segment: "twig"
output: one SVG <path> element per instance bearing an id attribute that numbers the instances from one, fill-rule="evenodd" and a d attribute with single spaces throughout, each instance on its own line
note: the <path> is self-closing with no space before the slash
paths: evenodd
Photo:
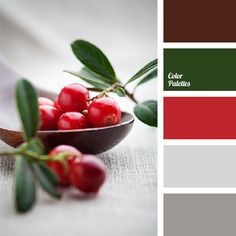
<path id="1" fill-rule="evenodd" d="M 134 96 L 134 94 L 133 94 L 128 91 L 123 87 L 123 89 L 124 89 L 126 94 L 133 102 L 137 104 L 138 102 Z"/>
<path id="2" fill-rule="evenodd" d="M 109 92 L 113 92 L 116 88 L 120 87 L 123 88 L 126 94 L 134 103 L 138 103 L 138 102 L 134 96 L 135 95 L 131 93 L 119 82 L 117 82 L 113 84 L 108 88 L 104 90 L 102 90 L 95 88 L 88 88 L 88 90 L 101 92 L 101 93 L 94 97 L 89 100 L 93 101 L 95 99 L 100 98 L 104 96 L 107 96 L 108 91 Z"/>

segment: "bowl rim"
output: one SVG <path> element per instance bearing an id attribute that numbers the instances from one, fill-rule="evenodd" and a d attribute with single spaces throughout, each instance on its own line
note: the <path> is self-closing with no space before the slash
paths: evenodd
<path id="1" fill-rule="evenodd" d="M 49 134 L 67 133 L 85 132 L 88 132 L 104 130 L 115 128 L 130 124 L 134 122 L 134 117 L 131 113 L 122 111 L 122 116 L 127 115 L 131 116 L 130 117 L 127 121 L 124 121 L 118 124 L 109 126 L 93 128 L 76 129 L 70 130 L 41 130 L 37 131 L 37 134 L 46 134 L 51 133 Z M 22 131 L 21 130 L 17 130 L 9 129 L 2 127 L 0 127 L 0 129 L 2 129 L 14 132 L 22 133 Z"/>

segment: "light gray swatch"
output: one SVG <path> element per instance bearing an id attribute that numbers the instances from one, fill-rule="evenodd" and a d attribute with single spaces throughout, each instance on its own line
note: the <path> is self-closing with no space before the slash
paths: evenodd
<path id="1" fill-rule="evenodd" d="M 236 187 L 236 146 L 230 145 L 223 145 L 219 146 L 211 145 L 166 145 L 164 148 L 164 183 L 165 187 Z"/>

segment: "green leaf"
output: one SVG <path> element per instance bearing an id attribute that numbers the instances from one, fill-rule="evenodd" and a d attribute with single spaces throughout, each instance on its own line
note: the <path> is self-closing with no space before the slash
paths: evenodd
<path id="1" fill-rule="evenodd" d="M 150 62 L 141 69 L 133 76 L 131 77 L 125 85 L 126 85 L 135 80 L 139 78 L 148 72 L 156 67 L 157 67 L 157 59 L 154 60 Z"/>
<path id="2" fill-rule="evenodd" d="M 49 167 L 45 165 L 45 162 L 41 161 L 42 162 L 38 162 L 38 166 L 39 165 L 41 169 L 47 177 L 50 182 L 51 182 L 53 186 L 56 186 L 59 182 L 59 180 L 56 174 L 54 174 L 54 173 Z"/>
<path id="3" fill-rule="evenodd" d="M 70 74 L 71 74 L 80 78 L 86 82 L 96 87 L 97 88 L 104 90 L 109 87 L 110 87 L 111 84 L 106 81 L 101 78 L 103 77 L 98 76 L 90 71 L 86 68 L 82 68 L 82 70 L 78 72 L 72 71 L 67 71 L 69 70 L 64 71 Z"/>
<path id="4" fill-rule="evenodd" d="M 92 80 L 100 81 L 101 83 L 101 81 L 106 84 L 111 85 L 113 84 L 113 80 L 112 82 L 111 80 L 104 77 L 92 71 L 86 67 L 84 67 L 80 70 L 79 74 L 83 77 L 88 78 Z"/>
<path id="5" fill-rule="evenodd" d="M 25 212 L 27 211 L 34 205 L 36 197 L 36 186 L 34 177 L 28 160 L 23 156 L 17 156 L 15 166 L 15 198 L 16 210 L 19 212 Z"/>
<path id="6" fill-rule="evenodd" d="M 119 87 L 114 90 L 114 91 L 117 95 L 121 97 L 125 97 L 125 90 L 121 87 Z"/>
<path id="7" fill-rule="evenodd" d="M 143 78 L 139 82 L 136 86 L 135 89 L 139 86 L 157 77 L 157 68 L 156 68 L 148 74 Z"/>
<path id="8" fill-rule="evenodd" d="M 16 87 L 16 100 L 17 106 L 21 120 L 23 128 L 24 134 L 25 139 L 28 140 L 35 135 L 38 127 L 39 117 L 38 105 L 37 96 L 36 92 L 31 84 L 31 83 L 24 79 L 22 79 L 17 82 Z"/>
<path id="9" fill-rule="evenodd" d="M 150 126 L 157 127 L 157 101 L 151 100 L 149 100 L 142 103 L 137 104 L 134 108 L 134 112 L 138 119 L 144 123 Z"/>
<path id="10" fill-rule="evenodd" d="M 59 197 L 60 199 L 61 195 L 56 189 L 55 186 L 56 180 L 53 176 L 50 170 L 41 164 L 43 163 L 37 162 L 32 162 L 32 165 L 36 179 L 38 180 L 42 188 L 53 197 L 58 199 Z"/>
<path id="11" fill-rule="evenodd" d="M 94 72 L 104 77 L 109 79 L 110 81 L 115 82 L 116 80 L 116 76 L 113 68 L 109 61 L 102 51 L 94 45 L 86 41 L 82 40 L 75 40 L 71 45 L 73 51 L 76 57 L 87 67 Z"/>
<path id="12" fill-rule="evenodd" d="M 27 149 L 35 152 L 40 155 L 42 155 L 46 153 L 45 147 L 44 146 L 41 140 L 37 138 L 34 138 L 29 141 Z"/>

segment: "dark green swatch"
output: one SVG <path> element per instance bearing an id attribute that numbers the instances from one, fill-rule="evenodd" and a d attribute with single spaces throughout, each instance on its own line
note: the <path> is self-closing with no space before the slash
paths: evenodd
<path id="1" fill-rule="evenodd" d="M 212 91 L 236 91 L 236 49 L 164 49 L 164 90 L 169 91 Z"/>

